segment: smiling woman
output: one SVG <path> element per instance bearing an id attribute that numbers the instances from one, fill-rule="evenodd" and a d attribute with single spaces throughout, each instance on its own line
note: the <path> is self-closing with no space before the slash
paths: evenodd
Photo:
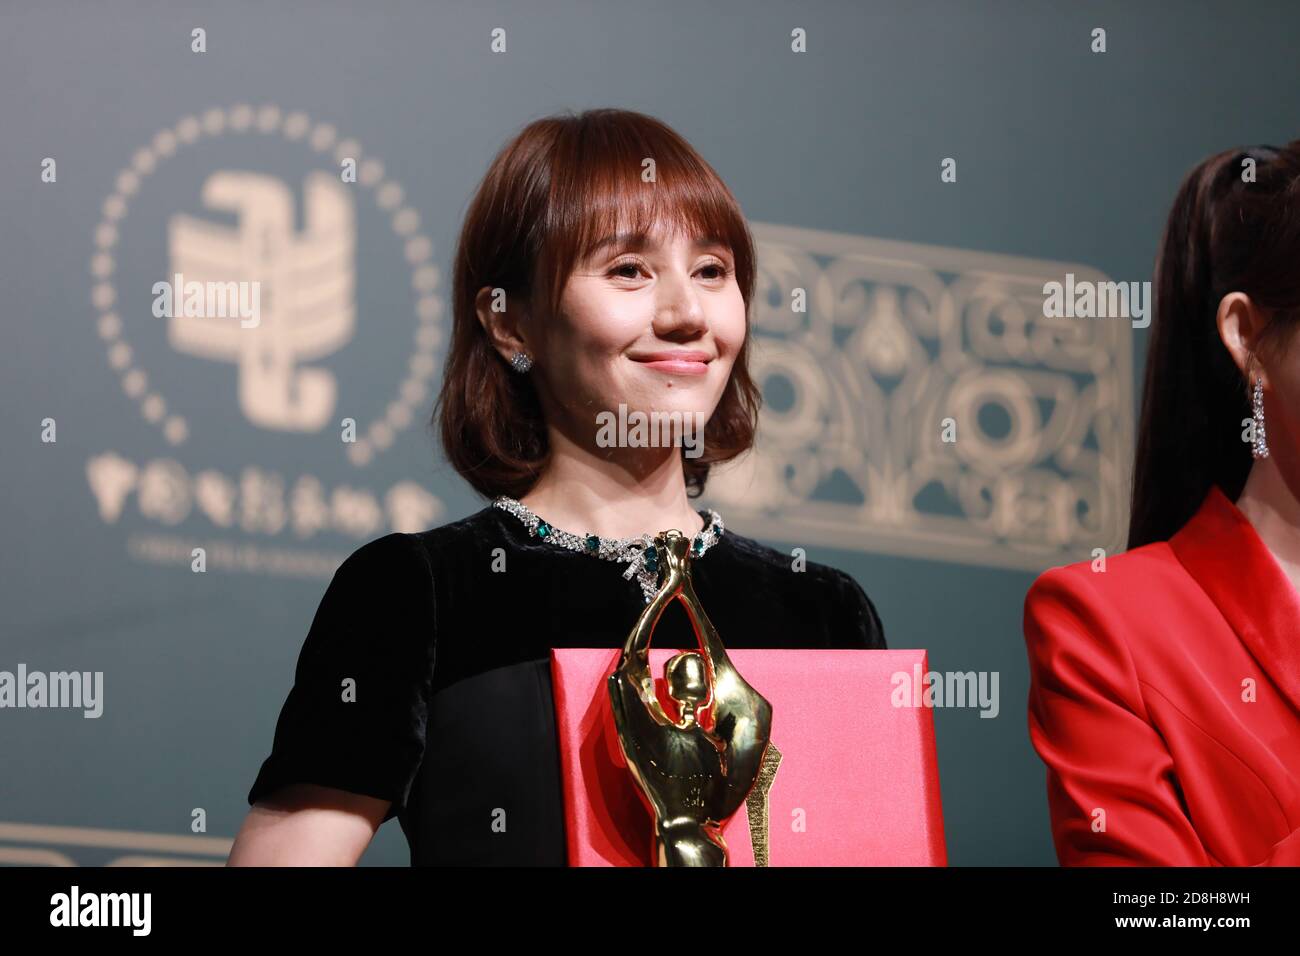
<path id="1" fill-rule="evenodd" d="M 690 504 L 704 491 L 711 467 L 746 452 L 753 442 L 761 396 L 748 371 L 748 311 L 755 285 L 754 247 L 739 205 L 713 169 L 669 127 L 650 117 L 616 109 L 540 119 L 526 128 L 496 157 L 469 206 L 456 257 L 452 338 L 435 417 L 449 462 L 491 504 L 459 521 L 419 533 L 386 535 L 359 548 L 337 571 L 311 624 L 268 756 L 248 796 L 252 809 L 231 853 L 230 863 L 355 862 L 382 821 L 399 817 L 415 864 L 565 864 L 566 858 L 559 756 L 549 662 L 552 647 L 618 648 L 655 590 L 658 569 L 645 551 L 650 535 L 675 528 L 690 538 L 694 589 L 728 648 L 884 648 L 883 629 L 874 607 L 857 581 L 828 565 L 798 560 L 724 528 L 721 514 Z M 639 441 L 635 427 L 608 441 L 610 415 L 630 422 L 634 414 L 655 421 L 704 421 L 703 440 L 691 443 Z M 684 612 L 674 603 L 654 632 L 659 647 L 695 647 L 696 639 Z"/>
<path id="2" fill-rule="evenodd" d="M 618 110 L 597 110 L 575 117 L 553 117 L 531 124 L 496 158 L 468 211 L 455 266 L 453 335 L 440 399 L 442 443 L 456 468 L 483 494 L 546 494 L 535 486 L 555 440 L 587 445 L 599 410 L 614 411 L 621 400 L 643 411 L 703 411 L 707 416 L 706 453 L 685 466 L 686 488 L 701 493 L 712 465 L 736 457 L 752 444 L 761 394 L 748 373 L 747 313 L 757 274 L 752 236 L 734 196 L 710 166 L 670 128 L 653 118 Z M 519 351 L 536 363 L 530 381 L 510 376 L 506 362 Z"/>

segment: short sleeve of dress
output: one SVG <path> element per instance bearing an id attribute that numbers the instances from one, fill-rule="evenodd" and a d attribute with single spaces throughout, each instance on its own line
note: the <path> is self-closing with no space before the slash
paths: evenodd
<path id="1" fill-rule="evenodd" d="M 293 684 L 279 714 L 272 747 L 247 797 L 250 806 L 287 784 L 310 783 L 392 801 L 384 821 L 396 816 L 405 806 L 423 756 L 435 650 L 435 624 L 432 573 L 427 554 L 418 537 L 395 532 L 365 544 L 350 555 L 336 571 L 320 603 L 298 657 Z"/>

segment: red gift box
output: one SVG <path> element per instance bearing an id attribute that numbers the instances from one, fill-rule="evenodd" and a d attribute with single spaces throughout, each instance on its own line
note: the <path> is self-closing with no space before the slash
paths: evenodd
<path id="1" fill-rule="evenodd" d="M 896 705 L 895 687 L 928 669 L 924 650 L 780 650 L 727 648 L 732 664 L 773 707 L 771 742 L 780 756 L 764 802 L 752 799 L 723 826 L 731 866 L 755 866 L 755 833 L 771 866 L 947 865 L 931 708 Z M 551 662 L 563 784 L 568 861 L 572 866 L 636 866 L 649 864 L 653 821 L 620 752 L 605 681 L 619 659 L 617 649 L 552 649 Z M 663 686 L 663 668 L 677 650 L 650 648 L 650 664 L 660 699 L 671 714 L 672 703 Z"/>

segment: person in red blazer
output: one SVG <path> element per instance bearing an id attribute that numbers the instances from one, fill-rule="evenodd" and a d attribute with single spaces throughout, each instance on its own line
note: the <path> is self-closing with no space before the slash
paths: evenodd
<path id="1" fill-rule="evenodd" d="M 1038 578 L 1025 599 L 1024 624 L 1031 676 L 1028 712 L 1030 740 L 1047 767 L 1047 793 L 1056 852 L 1062 865 L 1300 865 L 1300 404 L 1300 146 L 1300 139 L 1284 147 L 1225 151 L 1202 162 L 1184 180 L 1167 224 L 1156 266 L 1157 308 L 1151 334 L 1134 479 L 1128 552 L 1050 570 Z"/>

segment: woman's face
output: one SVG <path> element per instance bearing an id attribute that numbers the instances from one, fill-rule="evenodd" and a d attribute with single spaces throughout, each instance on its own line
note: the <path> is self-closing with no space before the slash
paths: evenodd
<path id="1" fill-rule="evenodd" d="M 659 232 L 643 237 L 614 237 L 575 267 L 563 291 L 558 316 L 530 330 L 544 387 L 543 403 L 548 416 L 559 414 L 577 439 L 589 444 L 599 427 L 597 416 L 604 411 L 618 417 L 620 403 L 630 412 L 681 412 L 685 418 L 701 412 L 705 421 L 717 405 L 746 334 L 745 304 L 735 277 L 730 248 L 676 232 Z"/>

